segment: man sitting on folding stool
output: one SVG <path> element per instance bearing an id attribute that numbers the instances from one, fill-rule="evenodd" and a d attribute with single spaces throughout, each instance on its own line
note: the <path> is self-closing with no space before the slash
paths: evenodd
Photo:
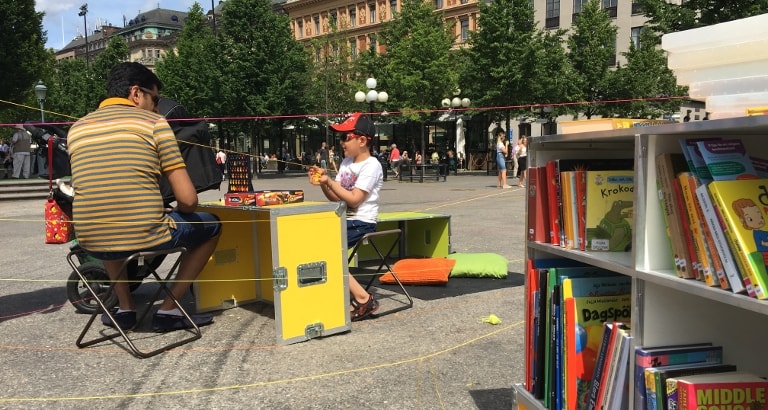
<path id="1" fill-rule="evenodd" d="M 72 183 L 75 193 L 73 207 L 74 226 L 80 245 L 92 256 L 102 260 L 111 280 L 118 278 L 123 260 L 139 251 L 154 251 L 185 247 L 187 251 L 182 258 L 178 273 L 170 291 L 177 299 L 181 298 L 201 271 L 216 248 L 221 226 L 214 214 L 195 212 L 198 202 L 197 193 L 187 171 L 172 129 L 164 118 L 156 113 L 162 83 L 153 72 L 139 63 L 126 62 L 116 65 L 107 76 L 107 99 L 102 102 L 97 110 L 85 116 L 72 126 L 68 134 L 68 146 L 72 169 Z M 181 314 L 170 296 L 166 296 L 153 318 L 152 329 L 159 332 L 190 328 L 193 324 Z M 121 329 L 127 330 L 136 326 L 137 317 L 128 282 L 120 281 L 113 286 L 120 306 L 112 314 Z M 160 176 L 165 174 L 172 188 L 177 204 L 171 211 L 165 208 L 159 186 Z M 212 315 L 189 316 L 199 326 L 213 323 Z M 108 315 L 102 314 L 102 322 L 107 326 L 114 326 Z"/>

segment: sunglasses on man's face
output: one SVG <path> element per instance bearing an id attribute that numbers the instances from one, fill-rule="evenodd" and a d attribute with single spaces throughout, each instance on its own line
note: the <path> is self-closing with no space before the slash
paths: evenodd
<path id="1" fill-rule="evenodd" d="M 152 90 L 139 86 L 139 89 L 151 96 L 154 105 L 157 106 L 159 102 L 160 97 L 159 94 L 154 93 Z"/>

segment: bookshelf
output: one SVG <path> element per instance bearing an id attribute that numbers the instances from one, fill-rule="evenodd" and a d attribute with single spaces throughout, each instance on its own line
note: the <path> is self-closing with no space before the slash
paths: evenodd
<path id="1" fill-rule="evenodd" d="M 635 161 L 634 226 L 632 251 L 624 253 L 601 253 L 574 251 L 544 243 L 526 242 L 526 258 L 559 258 L 576 260 L 632 277 L 632 351 L 637 346 L 663 345 L 707 341 L 724 346 L 724 363 L 736 364 L 740 370 L 763 374 L 768 365 L 765 343 L 768 338 L 768 300 L 761 301 L 720 288 L 708 287 L 701 282 L 677 278 L 657 192 L 655 160 L 657 154 L 665 152 L 681 152 L 679 139 L 703 137 L 741 138 L 750 155 L 768 159 L 768 115 L 707 121 L 691 122 L 598 132 L 541 136 L 529 138 L 529 167 L 543 166 L 550 159 L 634 157 Z M 543 405 L 525 390 L 525 386 L 519 384 L 514 386 L 518 409 L 544 409 Z M 631 373 L 630 386 L 635 384 Z M 633 358 L 629 368 L 635 367 Z"/>

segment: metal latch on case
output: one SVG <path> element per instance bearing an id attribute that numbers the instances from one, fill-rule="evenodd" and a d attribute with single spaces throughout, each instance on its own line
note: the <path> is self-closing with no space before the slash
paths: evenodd
<path id="1" fill-rule="evenodd" d="M 287 269 L 284 267 L 277 267 L 273 269 L 273 286 L 274 290 L 284 290 L 288 287 L 287 273 Z"/>
<path id="2" fill-rule="evenodd" d="M 322 323 L 314 323 L 316 324 L 311 324 L 306 326 L 305 331 L 305 335 L 307 339 L 311 339 L 321 337 L 323 333 L 324 329 L 324 327 Z"/>

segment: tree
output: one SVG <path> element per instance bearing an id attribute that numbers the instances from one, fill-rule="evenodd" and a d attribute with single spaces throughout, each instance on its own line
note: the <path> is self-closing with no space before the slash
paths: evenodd
<path id="1" fill-rule="evenodd" d="M 521 106 L 535 103 L 543 96 L 534 94 L 536 78 L 545 77 L 537 74 L 540 70 L 539 62 L 536 58 L 536 29 L 532 4 L 527 0 L 498 0 L 490 3 L 484 2 L 479 3 L 478 31 L 470 33 L 469 41 L 471 48 L 466 50 L 468 64 L 462 75 L 462 89 L 471 95 L 478 105 L 489 107 L 519 107 L 511 109 L 504 108 L 501 117 L 509 121 L 513 112 L 521 113 L 527 109 Z M 546 76 L 554 75 L 548 72 Z"/>
<path id="2" fill-rule="evenodd" d="M 399 14 L 384 24 L 377 39 L 386 47 L 386 54 L 379 56 L 381 63 L 381 71 L 377 73 L 371 72 L 360 72 L 363 77 L 374 75 L 382 84 L 382 88 L 390 94 L 390 106 L 399 108 L 406 119 L 421 120 L 426 119 L 426 113 L 437 107 L 442 98 L 452 94 L 458 87 L 458 72 L 452 59 L 451 48 L 455 42 L 451 26 L 447 26 L 443 21 L 442 15 L 435 13 L 432 4 L 420 0 L 404 0 Z M 367 61 L 363 58 L 357 67 L 361 66 Z"/>
<path id="3" fill-rule="evenodd" d="M 617 30 L 607 12 L 601 9 L 600 0 L 590 0 L 583 8 L 581 13 L 575 20 L 572 33 L 568 39 L 569 59 L 577 74 L 577 84 L 584 100 L 592 103 L 581 105 L 580 110 L 588 119 L 602 112 L 604 106 L 598 102 L 604 99 L 608 79 L 611 74 L 609 62 L 616 52 L 616 34 Z"/>
<path id="4" fill-rule="evenodd" d="M 157 73 L 164 86 L 162 94 L 186 107 L 188 111 L 198 116 L 213 116 L 221 111 L 221 101 L 217 97 L 217 90 L 222 77 L 222 70 L 218 60 L 217 40 L 207 22 L 201 5 L 195 2 L 188 12 L 184 27 L 179 35 L 176 46 L 176 52 L 169 51 L 156 66 Z"/>
<path id="5" fill-rule="evenodd" d="M 91 81 L 90 89 L 92 92 L 88 102 L 91 102 L 92 109 L 95 109 L 99 102 L 106 97 L 107 77 L 112 68 L 118 64 L 127 60 L 130 53 L 127 43 L 121 36 L 113 36 L 108 40 L 107 47 L 96 58 L 90 67 L 91 71 L 90 75 Z"/>
<path id="6" fill-rule="evenodd" d="M 547 114 L 549 120 L 571 111 L 570 106 L 557 103 L 580 101 L 581 97 L 581 91 L 578 86 L 577 73 L 571 63 L 563 46 L 565 30 L 542 31 L 538 32 L 535 38 L 534 55 L 528 65 L 535 66 L 529 85 L 532 97 L 540 109 L 547 105 L 552 105 L 552 111 Z"/>
<path id="7" fill-rule="evenodd" d="M 685 88 L 676 85 L 676 79 L 672 71 L 667 68 L 667 59 L 664 51 L 659 48 L 660 39 L 651 29 L 645 29 L 640 32 L 639 47 L 632 43 L 628 52 L 624 53 L 627 63 L 625 67 L 618 66 L 611 80 L 613 93 L 609 98 L 622 99 L 630 99 L 628 103 L 614 104 L 608 107 L 610 113 L 629 118 L 659 118 L 678 111 L 682 101 L 678 99 L 669 100 L 664 97 L 685 95 Z M 660 97 L 660 99 L 643 99 L 648 97 Z"/>
<path id="8" fill-rule="evenodd" d="M 69 116 L 68 120 L 75 120 L 83 116 L 96 108 L 90 102 L 92 97 L 89 87 L 90 81 L 87 74 L 86 67 L 86 63 L 84 59 L 66 59 L 59 62 L 53 76 L 53 84 L 49 86 L 47 106 L 53 111 L 65 114 Z M 106 91 L 103 86 L 103 92 Z"/>
<path id="9" fill-rule="evenodd" d="M 689 0 L 678 4 L 670 3 L 665 0 L 639 0 L 644 13 L 649 19 L 650 26 L 658 33 L 663 34 L 729 21 L 762 14 L 768 12 L 768 0 Z"/>
<path id="10" fill-rule="evenodd" d="M 0 15 L 2 19 L 0 26 L 0 37 L 4 40 L 0 56 L 0 99 L 17 103 L 37 105 L 32 92 L 34 86 L 40 78 L 47 82 L 51 71 L 52 52 L 45 50 L 46 34 L 42 27 L 43 14 L 35 11 L 33 1 L 5 1 L 0 3 Z M 20 120 L 20 118 L 7 118 L 11 115 L 22 115 L 29 116 L 28 112 L 9 105 L 3 104 L 0 109 L 0 115 L 11 122 Z"/>

